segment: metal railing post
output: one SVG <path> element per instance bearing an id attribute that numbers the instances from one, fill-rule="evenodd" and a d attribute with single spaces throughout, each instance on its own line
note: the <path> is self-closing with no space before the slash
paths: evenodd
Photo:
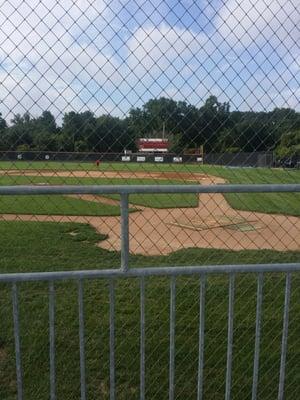
<path id="1" fill-rule="evenodd" d="M 78 280 L 78 302 L 79 324 L 79 344 L 80 366 L 80 389 L 81 395 L 80 399 L 85 400 L 86 398 L 86 382 L 85 359 L 85 353 L 84 322 L 84 315 L 83 292 L 83 284 L 82 280 Z"/>
<path id="2" fill-rule="evenodd" d="M 231 398 L 232 372 L 232 368 L 233 348 L 233 334 L 234 312 L 234 306 L 235 284 L 235 275 L 230 273 L 229 282 L 229 294 L 228 317 L 228 328 L 227 351 L 226 383 L 225 396 L 225 400 L 230 400 Z"/>
<path id="3" fill-rule="evenodd" d="M 19 308 L 18 293 L 18 289 L 16 283 L 13 283 L 12 288 L 12 294 L 13 316 L 13 325 L 14 329 L 15 347 L 15 356 L 16 368 L 17 390 L 17 400 L 23 400 L 23 375 L 21 359 L 21 350 L 20 339 L 19 316 Z"/>
<path id="4" fill-rule="evenodd" d="M 115 400 L 115 285 L 114 280 L 110 280 L 109 285 L 109 326 L 110 324 L 109 333 L 109 362 L 110 376 L 109 380 L 110 384 L 109 389 L 109 400 Z"/>
<path id="5" fill-rule="evenodd" d="M 289 312 L 291 292 L 291 272 L 286 274 L 285 297 L 284 302 L 283 325 L 282 339 L 281 348 L 281 355 L 280 368 L 279 383 L 278 396 L 278 400 L 284 400 L 285 371 L 286 367 L 287 349 L 288 336 L 289 318 Z"/>
<path id="6" fill-rule="evenodd" d="M 127 193 L 121 193 L 121 268 L 124 272 L 128 270 L 129 254 L 129 206 L 128 197 L 129 197 Z"/>
<path id="7" fill-rule="evenodd" d="M 257 400 L 257 394 L 259 374 L 259 362 L 260 352 L 261 330 L 261 316 L 262 312 L 263 292 L 263 280 L 264 278 L 263 273 L 259 273 L 257 283 L 257 294 L 256 315 L 256 319 L 255 340 L 254 361 L 253 366 L 253 370 L 252 393 L 252 400 Z"/>
<path id="8" fill-rule="evenodd" d="M 204 359 L 204 351 L 205 329 L 205 305 L 206 283 L 206 275 L 202 274 L 201 277 L 200 285 L 199 304 L 200 302 L 199 311 L 199 344 L 198 365 L 197 388 L 197 400 L 203 400 L 203 381 Z"/>
<path id="9" fill-rule="evenodd" d="M 173 400 L 175 396 L 174 397 L 175 383 L 175 329 L 176 307 L 176 281 L 174 276 L 171 277 L 170 288 L 170 336 L 169 341 L 170 339 L 169 362 L 169 400 Z"/>
<path id="10" fill-rule="evenodd" d="M 140 400 L 145 400 L 145 280 L 143 276 L 140 280 Z"/>
<path id="11" fill-rule="evenodd" d="M 55 360 L 55 293 L 54 282 L 50 280 L 49 287 L 49 345 L 50 377 L 50 400 L 56 400 L 56 393 Z"/>

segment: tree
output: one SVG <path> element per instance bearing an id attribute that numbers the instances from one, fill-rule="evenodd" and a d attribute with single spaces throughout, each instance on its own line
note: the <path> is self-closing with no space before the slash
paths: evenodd
<path id="1" fill-rule="evenodd" d="M 7 142 L 7 124 L 4 118 L 2 118 L 2 114 L 0 112 L 0 150 L 5 150 L 7 147 L 6 140 Z"/>
<path id="2" fill-rule="evenodd" d="M 237 133 L 235 129 L 233 128 L 226 128 L 220 132 L 218 136 L 217 141 L 214 147 L 217 152 L 224 153 L 226 152 L 231 153 L 235 153 L 241 151 L 241 149 L 239 143 L 239 137 L 237 137 Z"/>
<path id="3" fill-rule="evenodd" d="M 199 109 L 200 128 L 202 143 L 205 147 L 206 151 L 211 151 L 215 150 L 215 146 L 218 141 L 218 137 L 221 131 L 228 127 L 230 123 L 230 107 L 228 102 L 220 103 L 216 96 L 212 95 L 207 98 L 204 105 Z"/>
<path id="4" fill-rule="evenodd" d="M 277 154 L 279 158 L 284 158 L 288 157 L 290 158 L 294 156 L 300 156 L 300 130 L 296 130 L 298 131 L 289 132 L 282 135 L 280 141 L 279 145 L 276 149 L 276 154 Z"/>
<path id="5" fill-rule="evenodd" d="M 57 133 L 57 125 L 55 119 L 55 118 L 50 111 L 43 111 L 42 115 L 36 119 L 36 126 L 42 128 L 40 129 L 54 134 Z"/>
<path id="6" fill-rule="evenodd" d="M 89 111 L 87 111 L 80 113 L 76 113 L 73 111 L 65 114 L 63 118 L 63 122 L 61 136 L 59 139 L 61 145 L 64 151 L 75 151 L 76 146 L 76 142 L 80 142 L 82 148 L 82 142 L 88 143 L 95 132 L 96 126 L 96 120 L 93 113 Z M 87 144 L 86 148 L 89 146 Z"/>
<path id="7" fill-rule="evenodd" d="M 126 149 L 134 149 L 135 145 L 135 138 L 130 133 L 128 126 L 128 121 L 115 117 L 108 115 L 103 115 L 96 119 L 96 128 L 94 134 L 90 139 L 90 143 L 89 147 L 93 147 L 94 150 L 101 152 L 122 152 Z"/>
<path id="8" fill-rule="evenodd" d="M 7 130 L 7 146 L 8 146 L 7 150 L 15 150 L 18 146 L 23 145 L 27 146 L 29 148 L 31 147 L 33 140 L 33 120 L 28 112 L 25 112 L 22 117 L 20 114 L 16 114 L 11 121 L 12 125 Z"/>
<path id="9" fill-rule="evenodd" d="M 59 131 L 54 117 L 50 111 L 43 111 L 42 115 L 33 121 L 33 133 L 32 131 L 33 139 L 33 145 L 35 150 L 44 151 L 53 151 L 57 150 L 57 134 Z"/>
<path id="10" fill-rule="evenodd" d="M 172 144 L 172 150 L 180 152 L 180 148 L 187 147 L 192 143 L 196 143 L 199 133 L 198 120 L 199 122 L 199 113 L 196 107 L 188 104 L 182 101 L 177 102 L 163 97 L 158 99 L 152 99 L 145 103 L 142 109 L 138 108 L 130 110 L 128 121 L 129 134 L 136 139 L 142 137 L 157 137 L 162 138 L 164 130 L 165 137 L 169 139 Z"/>
<path id="11" fill-rule="evenodd" d="M 137 138 L 142 137 L 162 137 L 164 126 L 165 128 L 165 134 L 173 135 L 178 133 L 179 128 L 182 117 L 180 114 L 180 110 L 176 101 L 162 97 L 158 99 L 152 99 L 143 105 L 142 109 L 139 108 L 130 110 L 128 121 L 129 127 Z"/>
<path id="12" fill-rule="evenodd" d="M 298 153 L 298 133 L 300 129 L 300 113 L 290 108 L 276 108 L 272 111 L 265 112 L 243 111 L 230 111 L 229 102 L 220 103 L 216 96 L 212 95 L 206 99 L 203 105 L 199 108 L 184 101 L 177 101 L 163 97 L 147 101 L 142 107 L 132 108 L 127 117 L 123 119 L 109 115 L 102 115 L 97 117 L 90 111 L 79 112 L 72 111 L 64 114 L 62 127 L 58 127 L 55 118 L 47 109 L 38 117 L 34 118 L 28 113 L 15 115 L 8 127 L 0 113 L 0 150 L 14 150 L 19 149 L 45 151 L 83 151 L 122 152 L 126 149 L 136 151 L 136 139 L 143 137 L 162 137 L 164 131 L 165 138 L 169 138 L 171 151 L 180 153 L 189 148 L 199 148 L 202 144 L 206 152 L 266 151 L 275 150 L 283 155 Z"/>
<path id="13" fill-rule="evenodd" d="M 139 108 L 133 108 L 129 111 L 129 115 L 126 120 L 128 129 L 130 131 L 131 135 L 134 139 L 138 139 L 138 138 L 147 136 L 148 132 L 148 128 L 144 111 Z"/>

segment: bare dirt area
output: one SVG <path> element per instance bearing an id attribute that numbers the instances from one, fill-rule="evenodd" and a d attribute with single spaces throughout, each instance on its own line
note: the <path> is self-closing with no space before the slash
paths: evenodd
<path id="1" fill-rule="evenodd" d="M 74 177 L 83 178 L 107 178 L 116 179 L 120 178 L 125 180 L 128 179 L 147 179 L 170 180 L 182 180 L 194 182 L 211 183 L 222 183 L 225 181 L 220 178 L 209 175 L 194 173 L 187 173 L 161 172 L 157 173 L 138 171 L 140 172 L 122 171 L 89 171 L 71 171 L 49 170 L 32 170 L 28 169 L 22 170 L 15 169 L 13 170 L 0 170 L 0 175 L 19 176 L 28 176 L 51 177 L 63 177 L 70 178 Z"/>
<path id="2" fill-rule="evenodd" d="M 167 254 L 180 249 L 197 247 L 236 250 L 259 249 L 272 249 L 281 251 L 300 250 L 300 218 L 296 217 L 233 210 L 222 194 L 200 194 L 198 206 L 194 208 L 180 208 L 158 209 L 136 206 L 131 206 L 139 210 L 129 215 L 130 233 L 130 252 L 134 254 L 154 255 Z M 225 182 L 220 178 L 201 174 L 177 173 L 168 173 L 80 171 L 45 171 L 15 170 L 9 171 L 10 175 L 47 176 L 111 178 L 123 178 L 125 184 L 127 179 L 138 178 L 168 179 L 188 181 L 205 184 L 219 184 Z M 3 214 L 0 218 L 6 220 L 73 222 L 88 223 L 101 233 L 108 235 L 108 239 L 100 242 L 98 246 L 110 250 L 120 250 L 120 217 L 105 217 L 34 215 L 17 215 Z M 117 205 L 118 201 L 97 196 L 83 195 L 82 199 Z"/>

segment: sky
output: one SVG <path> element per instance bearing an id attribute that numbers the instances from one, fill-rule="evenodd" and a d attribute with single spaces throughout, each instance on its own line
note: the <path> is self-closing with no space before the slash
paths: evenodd
<path id="1" fill-rule="evenodd" d="M 32 116 L 39 116 L 43 110 L 50 110 L 59 121 L 65 112 L 91 110 L 97 115 L 107 113 L 122 117 L 126 116 L 131 107 L 141 107 L 147 100 L 163 96 L 201 106 L 209 95 L 216 95 L 220 101 L 230 101 L 231 109 L 265 111 L 280 107 L 291 107 L 300 110 L 300 0 L 181 0 L 150 1 L 138 0 L 0 0 L 0 112 L 8 121 L 14 114 L 29 111 Z"/>

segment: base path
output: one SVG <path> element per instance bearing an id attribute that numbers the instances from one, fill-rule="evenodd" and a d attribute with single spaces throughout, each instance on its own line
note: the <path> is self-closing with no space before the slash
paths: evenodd
<path id="1" fill-rule="evenodd" d="M 133 205 L 140 210 L 129 214 L 130 238 L 130 252 L 134 254 L 154 255 L 167 254 L 180 249 L 197 247 L 233 250 L 270 249 L 283 251 L 294 250 L 300 250 L 300 218 L 297 217 L 233 210 L 222 194 L 200 194 L 198 206 L 194 208 L 155 209 Z M 202 174 L 176 173 L 113 172 L 89 171 L 32 171 L 24 170 L 22 174 L 32 176 L 43 176 L 88 177 L 123 178 L 126 185 L 126 179 L 143 179 L 148 178 L 190 181 L 194 183 L 212 184 L 225 183 L 223 179 Z M 108 235 L 108 239 L 100 242 L 99 246 L 108 250 L 120 250 L 120 217 L 59 216 L 39 215 L 15 215 L 3 214 L 0 218 L 7 220 L 18 220 L 72 222 L 88 223 L 101 233 Z M 81 196 L 85 200 L 105 202 L 103 198 L 96 196 Z M 9 171 L 11 175 L 21 175 L 20 171 Z M 109 204 L 117 204 L 115 200 L 106 200 Z"/>

